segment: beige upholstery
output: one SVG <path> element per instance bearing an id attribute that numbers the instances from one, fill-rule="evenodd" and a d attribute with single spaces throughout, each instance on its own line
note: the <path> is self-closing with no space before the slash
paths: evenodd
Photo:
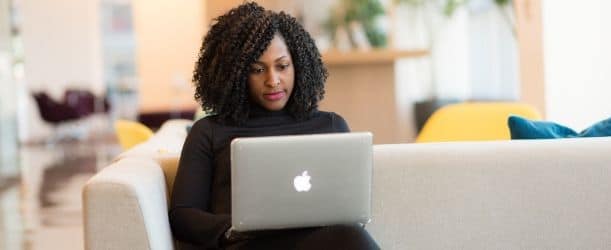
<path id="1" fill-rule="evenodd" d="M 607 249 L 611 244 L 611 151 L 611 138 L 589 138 L 584 139 L 540 140 L 374 145 L 373 222 L 366 228 L 384 249 Z M 160 145 L 170 145 L 153 141 L 148 150 L 153 154 L 146 157 L 142 152 L 131 155 L 127 154 L 92 178 L 84 188 L 85 232 L 86 249 L 173 249 L 167 214 L 168 183 L 172 182 L 177 163 L 179 148 L 160 150 Z"/>
<path id="2" fill-rule="evenodd" d="M 166 182 L 166 186 L 168 191 L 168 194 L 171 194 L 173 186 L 174 181 L 176 174 L 179 160 L 179 156 L 175 156 L 173 157 L 169 156 L 167 157 L 159 158 L 158 161 L 164 173 Z"/>
<path id="3" fill-rule="evenodd" d="M 436 143 L 374 146 L 374 158 L 373 223 L 367 228 L 385 249 L 608 249 L 611 244 L 611 143 L 611 137 L 601 138 L 579 139 Z"/>
<path id="4" fill-rule="evenodd" d="M 83 190 L 85 249 L 161 249 L 173 249 L 173 243 L 169 226 L 167 211 L 171 189 L 182 145 L 187 134 L 186 127 L 191 124 L 191 120 L 173 120 L 163 124 L 156 134 L 146 142 L 138 145 L 119 155 L 111 165 L 105 168 L 88 181 Z"/>
<path id="5" fill-rule="evenodd" d="M 154 136 L 145 143 L 140 144 L 129 150 L 119 155 L 116 160 L 127 158 L 147 158 L 155 160 L 163 170 L 166 180 L 166 187 L 168 191 L 168 194 L 171 194 L 174 178 L 176 174 L 180 152 L 187 134 L 187 127 L 192 124 L 192 120 L 182 119 L 176 119 L 165 122 Z"/>
<path id="6" fill-rule="evenodd" d="M 87 183 L 83 191 L 83 200 L 85 235 L 85 249 L 91 249 L 172 249 L 172 241 L 167 212 L 167 195 L 164 175 L 157 162 L 152 159 L 142 158 L 126 158 L 118 161 L 100 172 Z"/>

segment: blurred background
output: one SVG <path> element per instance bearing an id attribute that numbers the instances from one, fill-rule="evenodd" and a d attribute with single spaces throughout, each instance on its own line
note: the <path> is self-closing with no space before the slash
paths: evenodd
<path id="1" fill-rule="evenodd" d="M 193 97 L 192 73 L 202 39 L 214 18 L 243 2 L 237 0 L 0 0 L 0 249 L 82 249 L 81 189 L 86 180 L 106 165 L 122 150 L 116 138 L 115 122 L 119 120 L 136 121 L 153 130 L 169 119 L 193 119 L 198 106 Z M 266 8 L 290 13 L 300 21 L 316 41 L 330 74 L 321 109 L 333 111 L 344 116 L 354 131 L 373 131 L 376 143 L 412 143 L 424 121 L 436 108 L 449 103 L 468 101 L 516 101 L 532 105 L 549 120 L 580 130 L 595 122 L 611 116 L 611 69 L 611 30 L 610 1 L 599 0 L 289 0 L 256 0 Z"/>

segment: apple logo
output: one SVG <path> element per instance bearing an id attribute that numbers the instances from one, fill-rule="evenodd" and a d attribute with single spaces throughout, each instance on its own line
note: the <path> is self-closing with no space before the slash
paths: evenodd
<path id="1" fill-rule="evenodd" d="M 302 174 L 295 177 L 293 183 L 296 191 L 301 192 L 306 192 L 310 190 L 311 188 L 310 179 L 312 178 L 309 176 L 307 171 L 304 171 Z"/>

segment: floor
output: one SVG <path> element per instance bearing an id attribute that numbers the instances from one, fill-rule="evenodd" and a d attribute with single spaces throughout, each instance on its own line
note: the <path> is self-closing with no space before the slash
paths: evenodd
<path id="1" fill-rule="evenodd" d="M 65 141 L 52 144 L 41 144 L 22 146 L 19 151 L 19 156 L 16 165 L 19 173 L 15 176 L 0 176 L 0 250 L 17 250 L 60 249 L 64 250 L 83 249 L 83 229 L 81 202 L 81 189 L 88 179 L 105 166 L 121 151 L 113 136 L 104 136 L 97 139 L 89 139 L 77 141 Z"/>

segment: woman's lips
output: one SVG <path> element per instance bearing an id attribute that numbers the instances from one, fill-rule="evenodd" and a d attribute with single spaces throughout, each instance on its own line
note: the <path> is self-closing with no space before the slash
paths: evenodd
<path id="1" fill-rule="evenodd" d="M 285 92 L 283 91 L 277 91 L 279 92 L 275 92 L 266 94 L 263 95 L 266 100 L 271 101 L 276 101 L 281 99 L 285 96 Z"/>

